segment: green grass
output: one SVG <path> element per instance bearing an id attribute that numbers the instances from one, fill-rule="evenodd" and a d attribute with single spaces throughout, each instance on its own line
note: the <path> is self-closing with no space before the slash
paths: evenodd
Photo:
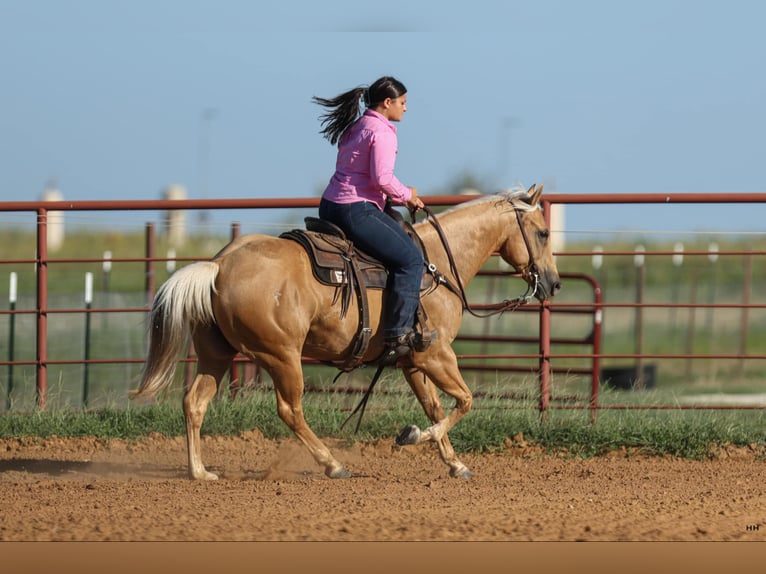
<path id="1" fill-rule="evenodd" d="M 488 394 L 476 398 L 473 409 L 449 434 L 458 452 L 495 452 L 502 448 L 509 438 L 522 434 L 526 443 L 540 446 L 544 451 L 580 457 L 591 457 L 622 449 L 648 454 L 703 459 L 714 455 L 723 445 L 750 446 L 763 450 L 766 427 L 766 411 L 600 411 L 594 425 L 587 410 L 550 410 L 544 418 L 539 415 L 533 395 L 510 403 Z M 136 439 L 152 433 L 183 437 L 185 431 L 180 401 L 171 396 L 152 406 L 133 405 L 128 408 L 104 408 L 87 411 L 66 409 L 30 412 L 9 412 L 0 417 L 0 437 L 41 436 L 87 436 Z M 368 441 L 394 437 L 404 425 L 415 424 L 423 428 L 429 424 L 421 409 L 402 381 L 392 378 L 379 387 L 386 390 L 373 395 L 358 433 L 353 432 L 357 421 L 353 419 L 342 430 L 341 425 L 362 396 L 330 392 L 305 395 L 304 406 L 307 420 L 318 435 Z M 291 432 L 277 416 L 273 393 L 268 389 L 245 390 L 234 400 L 223 394 L 211 403 L 202 430 L 205 435 L 235 435 L 257 427 L 267 438 L 292 437 Z"/>

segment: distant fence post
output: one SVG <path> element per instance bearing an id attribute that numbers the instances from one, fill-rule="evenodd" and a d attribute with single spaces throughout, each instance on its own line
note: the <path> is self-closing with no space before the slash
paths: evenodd
<path id="1" fill-rule="evenodd" d="M 708 303 L 712 306 L 707 309 L 707 326 L 708 332 L 712 334 L 713 328 L 713 310 L 712 304 L 716 303 L 715 302 L 717 286 L 717 268 L 716 263 L 719 256 L 719 248 L 717 243 L 714 242 L 709 245 L 708 259 L 711 264 L 711 276 L 708 295 Z"/>
<path id="2" fill-rule="evenodd" d="M 8 357 L 9 364 L 8 367 L 8 378 L 6 400 L 6 409 L 10 411 L 12 404 L 13 380 L 13 363 L 15 356 L 15 350 L 14 346 L 15 336 L 15 314 L 17 295 L 17 276 L 16 272 L 11 272 L 9 282 L 9 309 L 11 313 L 9 317 Z"/>
<path id="3" fill-rule="evenodd" d="M 90 271 L 85 273 L 85 291 L 84 298 L 86 311 L 85 316 L 85 327 L 84 356 L 85 362 L 83 372 L 83 393 L 82 400 L 84 408 L 87 408 L 89 400 L 89 370 L 91 330 L 91 317 L 93 282 L 93 275 Z"/>
<path id="4" fill-rule="evenodd" d="M 102 273 L 102 288 L 104 295 L 104 308 L 110 308 L 110 274 L 112 266 L 112 252 L 108 250 L 103 252 Z M 109 313 L 104 313 L 101 320 L 102 328 L 106 327 L 108 320 Z"/>
<path id="5" fill-rule="evenodd" d="M 710 343 L 710 353 L 715 346 L 714 323 L 714 306 L 716 297 L 717 285 L 717 270 L 718 266 L 716 265 L 719 255 L 719 246 L 715 241 L 709 244 L 708 258 L 712 267 L 710 277 L 708 296 L 708 305 L 706 317 L 706 329 Z M 715 377 L 717 361 L 711 360 L 708 363 L 708 368 L 709 376 L 712 381 Z"/>
<path id="6" fill-rule="evenodd" d="M 645 275 L 645 249 L 643 245 L 637 245 L 635 249 L 634 264 L 637 270 L 636 283 L 636 289 L 635 332 L 636 375 L 635 384 L 635 388 L 639 390 L 644 389 L 645 383 L 643 373 L 643 310 Z"/>
<path id="7" fill-rule="evenodd" d="M 689 357 L 686 363 L 685 376 L 687 379 L 692 376 L 693 366 L 693 360 L 690 356 L 693 354 L 696 317 L 697 290 L 698 276 L 698 268 L 695 264 L 692 268 L 690 280 L 691 282 L 689 300 L 689 309 L 685 347 L 685 353 Z"/>
<path id="8" fill-rule="evenodd" d="M 145 255 L 146 259 L 145 272 L 145 291 L 147 299 L 147 304 L 151 305 L 155 292 L 155 228 L 153 223 L 150 222 L 146 224 L 145 239 Z"/>
<path id="9" fill-rule="evenodd" d="M 551 311 L 550 304 L 547 300 L 540 303 L 539 324 L 539 368 L 538 372 L 540 388 L 539 410 L 543 419 L 547 420 L 548 411 L 550 402 L 550 390 L 551 368 L 550 360 L 551 350 L 551 342 L 550 338 L 551 328 Z M 551 205 L 549 201 L 543 200 L 543 213 L 547 227 L 550 227 Z"/>
<path id="10" fill-rule="evenodd" d="M 745 356 L 747 349 L 747 344 L 750 300 L 751 296 L 753 268 L 752 261 L 753 257 L 751 248 L 751 253 L 746 254 L 744 258 L 744 266 L 743 289 L 742 301 L 743 305 L 742 309 L 741 318 L 739 346 L 739 353 L 741 357 Z M 745 358 L 741 358 L 738 365 L 738 373 L 741 377 L 744 373 Z"/>
<path id="11" fill-rule="evenodd" d="M 684 254 L 684 244 L 680 242 L 675 242 L 673 252 L 672 261 L 674 272 L 674 278 L 671 285 L 671 301 L 672 305 L 670 309 L 670 320 L 672 333 L 675 335 L 677 323 L 677 308 L 674 306 L 678 304 L 679 294 L 679 287 L 681 275 L 680 270 L 683 264 Z"/>
<path id="12" fill-rule="evenodd" d="M 48 260 L 47 237 L 47 220 L 48 212 L 46 208 L 41 207 L 37 209 L 37 258 L 36 262 L 37 282 L 37 314 L 36 337 L 36 400 L 39 410 L 45 410 L 47 402 L 47 310 L 48 288 Z"/>
<path id="13" fill-rule="evenodd" d="M 591 260 L 594 271 L 597 272 L 602 268 L 603 264 L 603 247 L 600 245 L 593 246 Z"/>
<path id="14" fill-rule="evenodd" d="M 175 271 L 176 265 L 176 252 L 174 248 L 170 247 L 167 251 L 166 271 L 170 275 Z"/>

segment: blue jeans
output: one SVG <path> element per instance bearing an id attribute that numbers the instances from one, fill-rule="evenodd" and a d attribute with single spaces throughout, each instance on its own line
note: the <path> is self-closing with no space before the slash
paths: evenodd
<path id="1" fill-rule="evenodd" d="M 425 260 L 414 242 L 392 217 L 380 210 L 375 204 L 368 202 L 360 202 L 348 204 L 337 204 L 322 198 L 319 207 L 319 217 L 329 221 L 340 227 L 357 248 L 381 261 L 386 267 L 389 274 L 383 321 L 383 333 L 385 337 L 396 337 L 412 330 L 419 301 L 419 294 Z"/>

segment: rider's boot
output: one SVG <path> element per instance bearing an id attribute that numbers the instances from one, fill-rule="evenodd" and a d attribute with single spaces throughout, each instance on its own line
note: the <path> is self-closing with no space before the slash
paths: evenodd
<path id="1" fill-rule="evenodd" d="M 399 358 L 408 354 L 414 351 L 421 352 L 427 349 L 431 342 L 438 338 L 438 331 L 432 330 L 424 334 L 418 332 L 410 331 L 402 335 L 391 337 L 386 337 L 384 344 L 384 350 L 378 362 L 380 365 L 393 365 Z"/>

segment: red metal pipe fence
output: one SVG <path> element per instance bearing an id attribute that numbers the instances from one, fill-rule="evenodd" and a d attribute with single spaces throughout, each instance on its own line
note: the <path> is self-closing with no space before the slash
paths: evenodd
<path id="1" fill-rule="evenodd" d="M 55 364 L 115 363 L 142 363 L 142 358 L 125 359 L 51 360 L 48 355 L 48 316 L 52 313 L 90 313 L 127 312 L 146 313 L 156 288 L 155 263 L 168 259 L 158 258 L 155 251 L 156 239 L 153 224 L 146 225 L 145 258 L 129 259 L 114 258 L 112 262 L 139 261 L 145 263 L 145 282 L 146 306 L 137 308 L 63 309 L 50 310 L 48 306 L 48 269 L 50 264 L 95 262 L 101 259 L 51 259 L 48 252 L 48 216 L 50 212 L 193 210 L 244 210 L 317 208 L 319 198 L 296 198 L 289 199 L 154 200 L 100 201 L 8 202 L 0 203 L 0 212 L 28 212 L 36 215 L 36 256 L 34 260 L 7 260 L 0 263 L 34 262 L 36 270 L 36 308 L 32 310 L 18 310 L 4 311 L 0 314 L 34 314 L 36 318 L 35 357 L 37 404 L 40 409 L 46 409 L 48 365 Z M 765 305 L 751 302 L 710 304 L 688 303 L 604 303 L 601 298 L 601 287 L 594 278 L 584 274 L 562 274 L 570 279 L 586 281 L 592 289 L 594 300 L 574 303 L 547 302 L 539 305 L 531 305 L 524 312 L 539 313 L 539 334 L 536 353 L 514 357 L 536 358 L 538 362 L 536 371 L 540 389 L 539 410 L 544 413 L 553 408 L 584 408 L 580 406 L 551 404 L 551 377 L 561 361 L 569 359 L 586 359 L 590 361 L 589 369 L 570 368 L 569 372 L 590 376 L 590 399 L 587 405 L 594 418 L 596 410 L 608 408 L 728 408 L 724 406 L 632 405 L 601 405 L 598 400 L 600 363 L 605 359 L 720 359 L 765 360 L 765 354 L 731 353 L 710 353 L 703 356 L 692 353 L 639 353 L 603 354 L 601 347 L 602 328 L 601 321 L 604 309 L 665 307 L 670 309 L 703 308 L 741 309 L 745 312 L 754 309 L 765 309 Z M 543 199 L 544 214 L 549 222 L 551 204 L 620 204 L 631 203 L 686 204 L 719 203 L 766 204 L 766 193 L 743 193 L 705 194 L 699 193 L 655 194 L 548 194 Z M 592 331 L 581 338 L 556 337 L 551 326 L 551 315 L 561 316 L 572 314 L 589 314 L 592 318 Z M 449 206 L 472 199 L 464 196 L 433 196 L 425 198 L 430 206 Z M 553 353 L 552 345 L 590 345 L 591 353 Z M 733 250 L 720 255 L 765 256 L 766 252 Z M 557 254 L 566 257 L 593 256 L 590 250 Z M 1 365 L 30 365 L 32 361 L 3 361 Z M 481 370 L 482 365 L 461 364 L 461 368 Z M 472 358 L 485 359 L 490 357 L 478 355 L 458 357 L 462 360 Z M 610 256 L 633 255 L 633 252 L 611 252 Z M 239 224 L 232 226 L 232 238 L 239 234 Z M 494 370 L 513 369 L 512 364 L 504 364 Z M 650 255 L 673 255 L 667 251 L 657 251 Z M 702 255 L 708 252 L 689 252 L 684 255 Z M 505 341 L 532 342 L 507 337 Z"/>

